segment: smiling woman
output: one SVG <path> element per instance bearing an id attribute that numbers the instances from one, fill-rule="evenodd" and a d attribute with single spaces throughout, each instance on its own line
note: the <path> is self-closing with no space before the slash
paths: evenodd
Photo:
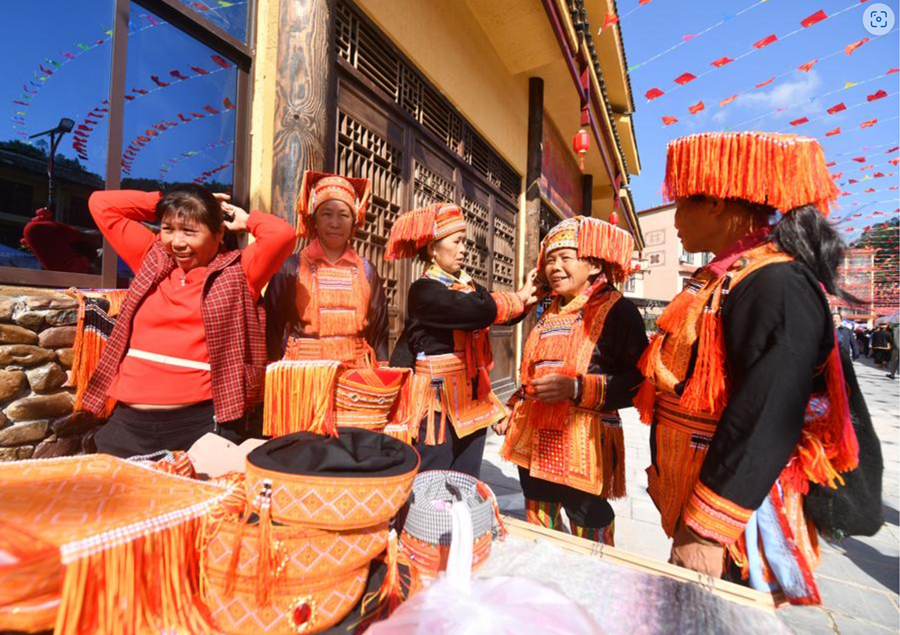
<path id="1" fill-rule="evenodd" d="M 136 274 L 107 346 L 83 399 L 86 410 L 101 414 L 110 398 L 119 402 L 108 422 L 95 437 L 98 451 L 124 457 L 147 454 L 163 449 L 186 450 L 206 432 L 224 432 L 231 436 L 240 435 L 242 420 L 251 405 L 261 400 L 265 367 L 264 314 L 257 300 L 263 287 L 293 249 L 295 238 L 290 224 L 263 212 L 248 212 L 227 202 L 228 195 L 214 195 L 197 185 L 177 187 L 165 194 L 134 191 L 96 192 L 89 201 L 91 212 L 104 235 Z M 225 229 L 237 232 L 249 231 L 256 240 L 247 249 L 228 251 L 223 247 Z M 162 229 L 158 237 L 142 223 L 157 219 Z M 223 207 L 232 219 L 224 219 Z"/>

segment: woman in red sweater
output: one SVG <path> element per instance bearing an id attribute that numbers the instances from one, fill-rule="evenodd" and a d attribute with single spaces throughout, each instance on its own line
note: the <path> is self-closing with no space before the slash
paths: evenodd
<path id="1" fill-rule="evenodd" d="M 89 200 L 90 213 L 105 237 L 136 274 L 107 345 L 84 397 L 85 409 L 99 414 L 108 408 L 108 399 L 118 402 L 108 421 L 95 437 L 98 451 L 124 457 L 166 450 L 186 450 L 205 433 L 236 428 L 252 405 L 261 400 L 265 370 L 265 316 L 259 299 L 261 290 L 295 247 L 294 229 L 276 216 L 256 211 L 249 213 L 227 202 L 228 195 L 211 193 L 199 186 L 182 186 L 165 194 L 134 191 L 96 191 Z M 249 231 L 256 240 L 244 250 L 226 251 L 222 244 L 226 228 L 233 232 Z M 159 221 L 160 233 L 155 235 L 142 222 Z"/>

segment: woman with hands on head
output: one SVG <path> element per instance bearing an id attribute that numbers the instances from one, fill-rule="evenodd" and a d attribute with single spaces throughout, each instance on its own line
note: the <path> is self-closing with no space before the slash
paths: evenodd
<path id="1" fill-rule="evenodd" d="M 231 203 L 228 194 L 212 194 L 199 185 L 178 186 L 164 194 L 125 190 L 94 192 L 88 204 L 98 228 L 136 274 L 106 347 L 83 398 L 84 408 L 98 415 L 107 410 L 109 399 L 116 404 L 108 421 L 95 437 L 98 451 L 123 457 L 147 454 L 162 450 L 186 450 L 206 432 L 224 432 L 237 437 L 249 407 L 261 401 L 265 371 L 264 314 L 259 298 L 263 287 L 294 248 L 295 232 L 287 222 L 258 210 L 250 213 Z M 226 230 L 251 233 L 256 240 L 244 250 L 226 250 L 223 245 Z M 158 235 L 145 226 L 144 222 L 159 222 Z"/>
<path id="2" fill-rule="evenodd" d="M 625 496 L 624 441 L 618 409 L 630 406 L 642 378 L 636 365 L 647 345 L 643 321 L 636 307 L 612 285 L 624 281 L 630 269 L 634 243 L 630 234 L 597 218 L 577 217 L 561 222 L 548 233 L 541 246 L 539 265 L 556 297 L 530 333 L 525 346 L 520 374 L 521 387 L 510 400 L 512 415 L 493 429 L 506 436 L 500 455 L 518 465 L 528 522 L 560 530 L 561 510 L 565 508 L 572 534 L 609 545 L 614 544 L 614 512 L 607 499 Z"/>

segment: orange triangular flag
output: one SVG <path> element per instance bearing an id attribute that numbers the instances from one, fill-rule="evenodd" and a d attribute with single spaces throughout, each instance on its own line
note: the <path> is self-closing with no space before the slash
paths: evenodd
<path id="1" fill-rule="evenodd" d="M 809 72 L 819 59 L 814 59 L 798 67 L 798 70 L 805 72 Z"/>
<path id="2" fill-rule="evenodd" d="M 663 115 L 662 120 L 665 126 L 668 126 L 677 122 L 678 122 L 678 118 L 671 116 L 664 116 Z"/>
<path id="3" fill-rule="evenodd" d="M 869 41 L 869 38 L 864 38 L 846 46 L 844 50 L 845 50 L 846 55 L 850 55 L 857 49 Z"/>
<path id="4" fill-rule="evenodd" d="M 878 121 L 878 120 L 879 119 L 875 118 L 870 120 L 862 122 L 860 125 L 860 128 L 866 128 L 874 126 Z"/>
<path id="5" fill-rule="evenodd" d="M 754 85 L 756 89 L 761 88 L 770 84 L 774 82 L 775 78 L 774 77 L 759 84 Z"/>
<path id="6" fill-rule="evenodd" d="M 698 103 L 688 107 L 688 109 L 691 114 L 695 114 L 705 109 L 705 106 L 702 100 L 698 102 Z"/>
<path id="7" fill-rule="evenodd" d="M 836 128 L 832 130 L 825 133 L 825 136 L 828 137 L 836 135 L 841 133 L 841 131 L 840 127 L 836 127 Z"/>
<path id="8" fill-rule="evenodd" d="M 736 94 L 735 94 L 721 101 L 720 102 L 720 107 L 724 107 L 732 102 L 737 99 L 738 95 Z"/>

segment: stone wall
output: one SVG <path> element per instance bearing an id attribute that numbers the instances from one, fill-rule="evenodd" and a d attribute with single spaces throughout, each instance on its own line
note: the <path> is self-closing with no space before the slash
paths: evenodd
<path id="1" fill-rule="evenodd" d="M 81 414 L 73 415 L 74 389 L 68 387 L 77 319 L 77 300 L 72 295 L 40 289 L 0 286 L 0 461 L 71 455 L 91 450 L 92 431 L 97 424 L 92 418 Z"/>

